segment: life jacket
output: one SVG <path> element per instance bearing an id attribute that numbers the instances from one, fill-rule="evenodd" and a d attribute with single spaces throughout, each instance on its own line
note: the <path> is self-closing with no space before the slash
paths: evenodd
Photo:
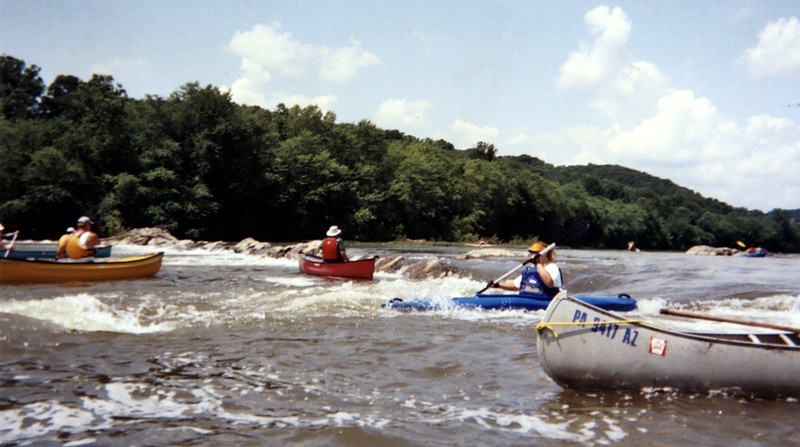
<path id="1" fill-rule="evenodd" d="M 322 256 L 324 261 L 333 262 L 343 261 L 342 260 L 340 253 L 338 249 L 338 243 L 339 239 L 335 237 L 326 237 L 322 242 Z"/>
<path id="2" fill-rule="evenodd" d="M 69 238 L 67 242 L 66 253 L 70 259 L 80 259 L 89 257 L 93 257 L 96 251 L 95 249 L 86 249 L 81 246 L 81 239 L 88 237 L 88 233 L 83 233 L 79 235 L 73 235 Z"/>
<path id="3" fill-rule="evenodd" d="M 63 250 L 66 250 L 67 245 L 69 241 L 73 236 L 72 234 L 66 234 L 61 236 L 58 242 L 57 249 L 59 252 Z"/>
<path id="4" fill-rule="evenodd" d="M 520 294 L 525 295 L 552 298 L 560 291 L 560 287 L 549 287 L 544 284 L 535 266 L 527 266 L 523 272 L 521 277 Z M 559 267 L 559 275 L 561 275 L 561 271 Z"/>

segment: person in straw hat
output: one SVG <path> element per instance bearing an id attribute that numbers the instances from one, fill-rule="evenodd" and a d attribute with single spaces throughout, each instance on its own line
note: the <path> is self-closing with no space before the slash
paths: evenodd
<path id="1" fill-rule="evenodd" d="M 549 245 L 541 242 L 533 242 L 528 250 L 530 258 L 534 261 L 525 267 L 520 277 L 513 281 L 506 281 L 494 284 L 492 286 L 510 291 L 518 291 L 521 295 L 526 295 L 546 297 L 553 297 L 559 292 L 562 285 L 562 276 L 561 271 L 555 262 L 555 250 L 550 250 L 543 254 L 539 254 Z"/>
<path id="2" fill-rule="evenodd" d="M 330 227 L 326 234 L 326 238 L 323 239 L 321 247 L 322 255 L 323 260 L 327 262 L 349 262 L 343 240 L 340 236 L 342 232 L 338 226 L 335 225 Z"/>

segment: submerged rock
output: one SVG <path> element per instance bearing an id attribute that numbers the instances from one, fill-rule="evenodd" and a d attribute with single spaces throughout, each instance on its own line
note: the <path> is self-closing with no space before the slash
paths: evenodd
<path id="1" fill-rule="evenodd" d="M 237 243 L 233 248 L 234 253 L 239 253 L 255 255 L 262 255 L 267 253 L 271 247 L 272 247 L 270 243 L 258 241 L 249 237 Z"/>
<path id="2" fill-rule="evenodd" d="M 713 247 L 702 245 L 693 246 L 684 253 L 688 255 L 711 256 L 730 256 L 736 254 L 739 250 L 733 248 L 723 247 Z"/>
<path id="3" fill-rule="evenodd" d="M 489 248 L 484 248 L 482 249 L 478 249 L 457 255 L 456 259 L 462 260 L 475 259 L 480 259 L 492 257 L 525 257 L 525 253 L 523 252 L 505 249 Z"/>
<path id="4" fill-rule="evenodd" d="M 391 257 L 380 258 L 376 261 L 375 270 L 383 272 L 396 272 L 402 269 L 404 265 L 405 258 L 402 256 L 395 256 Z"/>
<path id="5" fill-rule="evenodd" d="M 410 279 L 416 279 L 439 278 L 452 274 L 454 270 L 450 267 L 446 266 L 441 260 L 435 259 L 421 261 L 413 264 L 403 270 L 403 276 Z"/>
<path id="6" fill-rule="evenodd" d="M 104 239 L 104 242 L 110 245 L 125 244 L 130 245 L 153 246 L 158 246 L 177 245 L 181 243 L 186 246 L 191 245 L 196 243 L 192 241 L 180 241 L 172 235 L 166 229 L 154 227 L 129 230 L 125 235 Z"/>
<path id="7" fill-rule="evenodd" d="M 266 256 L 274 258 L 280 258 L 284 257 L 292 259 L 297 259 L 299 253 L 315 255 L 317 253 L 321 244 L 322 240 L 316 240 L 303 243 L 294 244 L 285 246 L 275 246 L 270 248 L 265 255 Z"/>

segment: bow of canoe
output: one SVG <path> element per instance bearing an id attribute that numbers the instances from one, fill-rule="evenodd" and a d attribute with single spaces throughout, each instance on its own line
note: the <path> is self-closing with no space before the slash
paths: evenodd
<path id="1" fill-rule="evenodd" d="M 58 262 L 47 260 L 0 259 L 0 283 L 44 283 L 78 281 L 95 281 L 140 278 L 152 276 L 159 272 L 162 264 L 163 252 L 146 255 L 85 263 L 69 262 Z"/>

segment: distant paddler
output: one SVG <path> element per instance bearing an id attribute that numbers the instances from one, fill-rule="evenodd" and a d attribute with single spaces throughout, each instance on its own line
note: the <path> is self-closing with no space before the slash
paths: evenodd
<path id="1" fill-rule="evenodd" d="M 0 251 L 4 251 L 4 257 L 8 257 L 9 254 L 12 249 L 18 235 L 20 231 L 16 231 L 7 235 L 13 235 L 11 242 L 7 246 L 3 241 L 4 232 L 5 228 L 1 223 L 0 225 Z"/>

